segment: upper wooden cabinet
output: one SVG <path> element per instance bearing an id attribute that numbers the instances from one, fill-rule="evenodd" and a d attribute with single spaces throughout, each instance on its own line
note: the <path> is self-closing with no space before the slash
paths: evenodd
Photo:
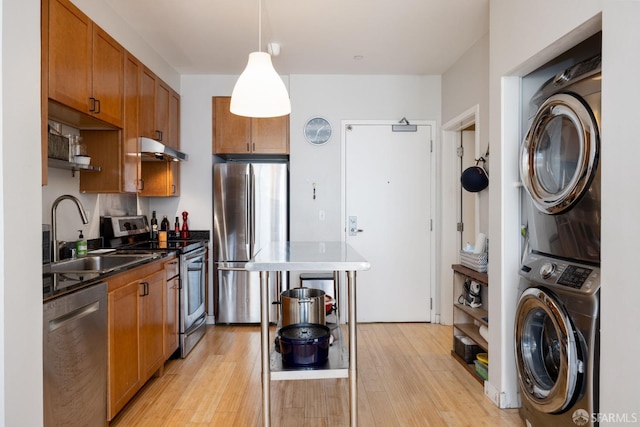
<path id="1" fill-rule="evenodd" d="M 49 99 L 118 127 L 123 127 L 123 84 L 124 48 L 91 20 L 68 0 L 49 0 L 48 39 L 48 95 Z"/>
<path id="2" fill-rule="evenodd" d="M 230 112 L 230 97 L 213 97 L 213 153 L 222 155 L 231 154 L 289 154 L 289 115 L 272 118 L 251 118 L 235 115 Z"/>
<path id="3" fill-rule="evenodd" d="M 152 72 L 147 67 L 143 67 L 141 78 L 141 84 L 140 101 L 141 105 L 140 128 L 140 135 L 157 140 L 172 148 L 179 149 L 179 127 L 170 125 L 173 121 L 175 116 L 179 118 L 179 104 L 180 96 L 175 91 Z"/>
<path id="4" fill-rule="evenodd" d="M 124 125 L 122 131 L 81 131 L 83 142 L 86 146 L 93 163 L 101 166 L 101 173 L 81 171 L 80 176 L 80 192 L 117 193 L 137 193 L 141 188 L 141 163 L 138 125 L 139 109 L 138 97 L 142 64 L 133 56 L 125 51 L 124 80 Z"/>

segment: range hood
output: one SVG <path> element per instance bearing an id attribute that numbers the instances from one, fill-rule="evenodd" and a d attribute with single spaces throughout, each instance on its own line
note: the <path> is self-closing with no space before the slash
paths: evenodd
<path id="1" fill-rule="evenodd" d="M 159 141 L 145 137 L 140 137 L 140 152 L 143 157 L 142 160 L 187 161 L 188 159 L 188 155 L 164 144 Z"/>

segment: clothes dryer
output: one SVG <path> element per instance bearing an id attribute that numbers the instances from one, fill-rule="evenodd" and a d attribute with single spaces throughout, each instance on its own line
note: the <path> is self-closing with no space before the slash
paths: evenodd
<path id="1" fill-rule="evenodd" d="M 536 93 L 530 103 L 537 110 L 522 144 L 520 152 L 520 176 L 528 196 L 523 201 L 523 215 L 528 231 L 530 249 L 546 254 L 589 263 L 600 263 L 600 153 L 601 57 L 597 56 L 564 70 L 546 82 Z"/>
<path id="2" fill-rule="evenodd" d="M 524 259 L 520 272 L 519 299 L 516 311 L 515 332 L 515 351 L 519 390 L 522 403 L 520 414 L 528 427 L 596 426 L 599 406 L 598 388 L 599 366 L 599 334 L 600 270 L 595 265 L 570 262 L 555 258 L 532 253 Z"/>

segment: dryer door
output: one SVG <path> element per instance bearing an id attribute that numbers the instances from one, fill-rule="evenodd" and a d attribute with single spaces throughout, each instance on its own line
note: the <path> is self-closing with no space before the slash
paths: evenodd
<path id="1" fill-rule="evenodd" d="M 599 133 L 596 120 L 587 104 L 579 96 L 569 93 L 560 93 L 551 96 L 540 107 L 524 140 L 521 150 L 520 175 L 525 188 L 537 208 L 545 214 L 557 214 L 567 210 L 577 201 L 589 187 L 595 173 L 599 156 Z"/>
<path id="2" fill-rule="evenodd" d="M 572 323 L 565 309 L 554 294 L 543 288 L 532 287 L 524 291 L 517 306 L 515 330 L 516 364 L 521 394 L 538 410 L 545 413 L 559 413 L 566 409 L 571 403 L 575 393 L 579 393 L 582 379 L 582 364 L 579 352 L 580 346 L 577 342 Z"/>

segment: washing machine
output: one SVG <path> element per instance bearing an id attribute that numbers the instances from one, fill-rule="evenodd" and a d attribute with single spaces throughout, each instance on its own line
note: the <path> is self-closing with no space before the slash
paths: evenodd
<path id="1" fill-rule="evenodd" d="M 528 196 L 523 199 L 523 219 L 527 228 L 530 249 L 546 254 L 589 263 L 600 263 L 600 130 L 601 80 L 601 56 L 596 56 L 566 69 L 544 83 L 530 101 L 530 110 L 535 111 L 520 149 L 520 173 L 522 182 Z"/>
<path id="2" fill-rule="evenodd" d="M 523 261 L 520 272 L 519 293 L 515 324 L 515 353 L 521 402 L 520 415 L 528 427 L 596 426 L 599 406 L 598 386 L 599 370 L 599 334 L 600 270 L 596 265 L 569 261 L 536 253 L 530 253 Z"/>

